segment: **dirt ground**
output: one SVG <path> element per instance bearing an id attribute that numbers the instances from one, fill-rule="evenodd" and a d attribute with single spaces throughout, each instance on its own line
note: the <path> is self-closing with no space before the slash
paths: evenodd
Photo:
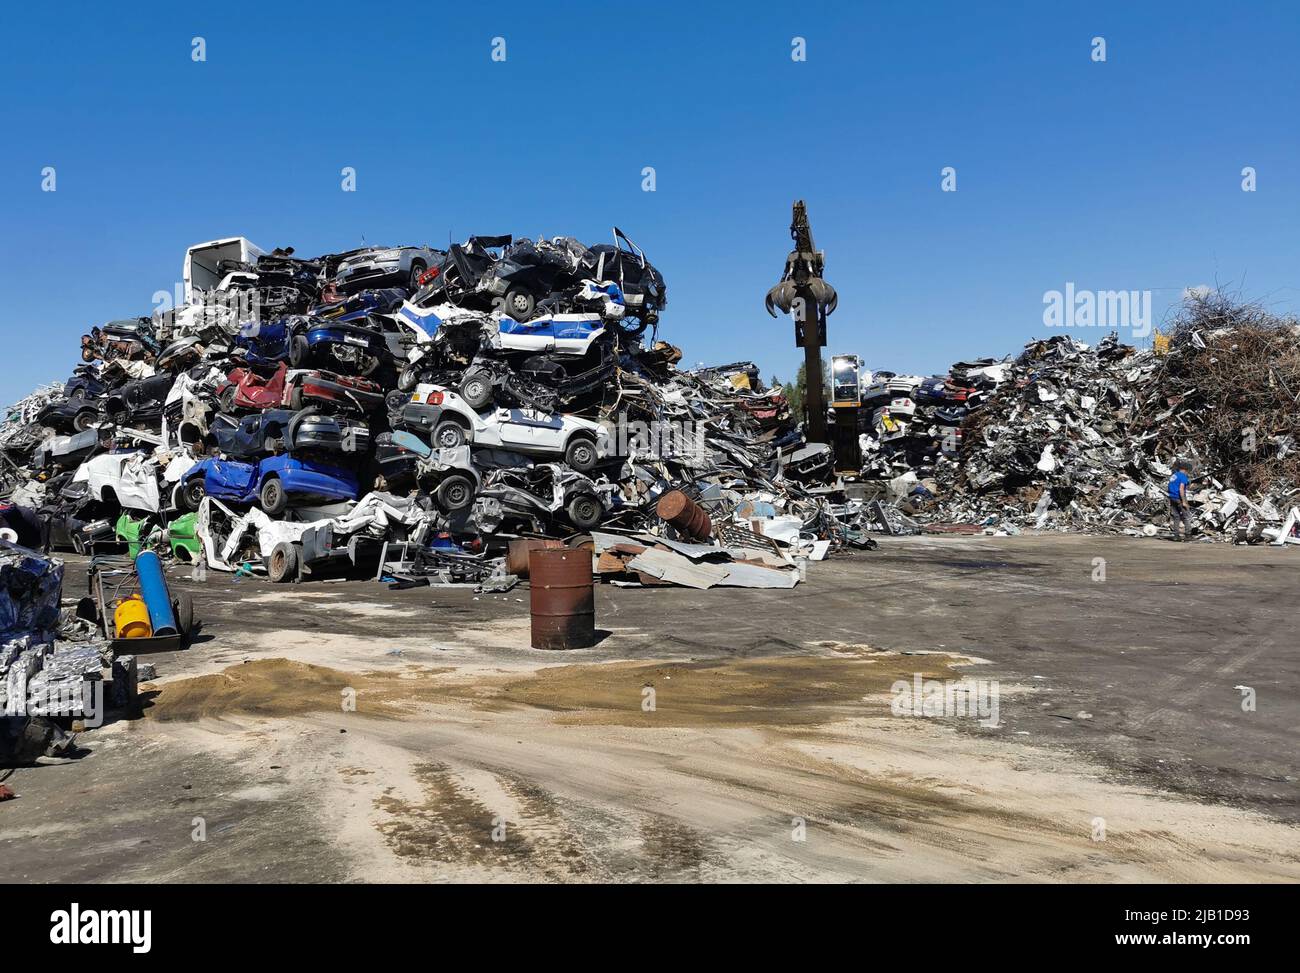
<path id="1" fill-rule="evenodd" d="M 143 713 L 82 735 L 90 755 L 69 765 L 16 770 L 6 781 L 20 799 L 0 804 L 0 862 L 9 881 L 873 881 L 1294 881 L 1300 878 L 1296 589 L 1300 552 L 1133 539 L 1054 536 L 883 538 L 880 549 L 813 565 L 808 582 L 790 591 L 598 588 L 598 646 L 559 654 L 530 649 L 526 586 L 500 596 L 438 587 L 393 592 L 374 582 L 330 582 L 283 586 L 219 576 L 198 585 L 176 571 L 172 583 L 194 593 L 205 632 L 187 652 L 159 654 Z M 890 709 L 897 681 L 996 680 L 997 721 L 973 715 L 910 716 Z M 80 595 L 80 562 L 70 558 L 65 596 Z"/>

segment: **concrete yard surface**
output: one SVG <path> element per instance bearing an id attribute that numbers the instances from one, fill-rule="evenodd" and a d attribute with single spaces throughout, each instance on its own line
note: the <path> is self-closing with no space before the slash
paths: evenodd
<path id="1" fill-rule="evenodd" d="M 157 655 L 143 714 L 83 734 L 89 755 L 71 764 L 15 770 L 5 781 L 19 796 L 0 805 L 0 856 L 7 879 L 22 881 L 454 881 L 1285 882 L 1300 880 L 1300 698 L 1294 602 L 1300 550 L 1055 534 L 1039 536 L 881 538 L 880 548 L 811 565 L 808 582 L 790 591 L 597 587 L 597 647 L 560 653 L 530 649 L 527 586 L 501 595 L 434 587 L 393 591 L 370 581 L 319 582 L 282 586 L 218 575 L 201 584 L 174 569 L 171 583 L 194 594 L 204 632 L 187 651 Z M 912 715 L 899 711 L 900 686 L 960 680 L 996 704 L 996 713 Z M 82 561 L 69 557 L 64 598 L 80 595 Z"/>

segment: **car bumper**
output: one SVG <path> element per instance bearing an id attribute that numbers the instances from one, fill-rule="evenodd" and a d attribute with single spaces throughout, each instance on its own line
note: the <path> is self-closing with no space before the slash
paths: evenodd
<path id="1" fill-rule="evenodd" d="M 439 421 L 443 410 L 441 406 L 437 406 L 419 403 L 409 403 L 400 410 L 398 417 L 398 424 L 403 428 L 415 431 L 431 431 Z"/>

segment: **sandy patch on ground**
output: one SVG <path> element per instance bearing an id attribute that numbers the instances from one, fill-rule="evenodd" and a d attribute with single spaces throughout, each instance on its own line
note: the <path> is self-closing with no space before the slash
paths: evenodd
<path id="1" fill-rule="evenodd" d="M 1010 743 L 995 732 L 972 736 L 935 721 L 889 715 L 889 685 L 917 670 L 937 678 L 960 678 L 959 659 L 852 651 L 827 657 L 549 666 L 526 674 L 412 667 L 362 673 L 281 660 L 259 660 L 214 674 L 162 684 L 144 721 L 148 735 L 163 734 L 244 763 L 252 780 L 274 767 L 274 783 L 250 787 L 247 798 L 292 800 L 309 809 L 351 865 L 352 878 L 373 881 L 955 881 L 1300 881 L 1298 830 L 1234 808 L 1205 805 L 1110 781 L 1103 769 L 1065 752 Z M 340 692 L 355 689 L 357 710 L 342 710 Z M 646 687 L 655 689 L 655 709 L 641 708 Z"/>

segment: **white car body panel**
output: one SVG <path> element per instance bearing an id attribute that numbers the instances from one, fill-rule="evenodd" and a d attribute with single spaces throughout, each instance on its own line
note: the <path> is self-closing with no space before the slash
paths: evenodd
<path id="1" fill-rule="evenodd" d="M 184 300 L 186 304 L 195 304 L 195 290 L 207 291 L 217 287 L 221 280 L 217 270 L 219 262 L 226 259 L 251 262 L 268 252 L 242 237 L 230 237 L 199 243 L 187 248 L 183 265 Z"/>
<path id="2" fill-rule="evenodd" d="M 440 386 L 421 383 L 413 393 L 425 402 L 430 392 L 440 392 L 443 397 L 441 407 L 444 412 L 453 412 L 464 419 L 470 430 L 470 441 L 474 446 L 507 448 L 526 454 L 562 454 L 571 436 L 577 432 L 588 433 L 595 440 L 599 457 L 608 455 L 611 439 L 607 429 L 597 422 L 575 416 L 520 408 L 494 408 L 478 414 L 455 392 Z"/>

